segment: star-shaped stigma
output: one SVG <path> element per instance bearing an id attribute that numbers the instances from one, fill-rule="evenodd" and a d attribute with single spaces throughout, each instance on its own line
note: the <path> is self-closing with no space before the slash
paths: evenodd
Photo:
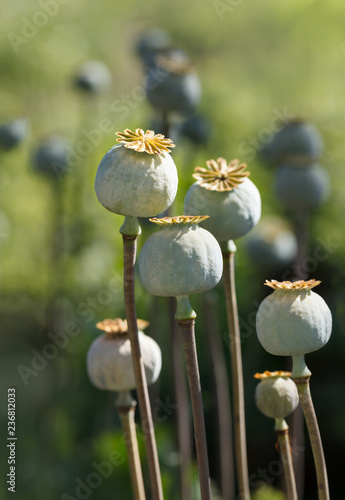
<path id="1" fill-rule="evenodd" d="M 182 215 L 180 216 L 169 217 L 157 218 L 150 218 L 149 220 L 152 222 L 157 224 L 161 226 L 165 226 L 175 224 L 182 224 L 180 225 L 189 224 L 198 224 L 203 221 L 210 217 L 208 215 L 204 216 L 190 216 Z"/>
<path id="2" fill-rule="evenodd" d="M 127 319 L 116 318 L 114 319 L 106 319 L 97 323 L 96 328 L 105 332 L 108 337 L 114 337 L 124 335 L 128 333 L 128 328 Z M 145 329 L 150 323 L 141 319 L 137 319 L 137 325 L 139 330 Z"/>
<path id="3" fill-rule="evenodd" d="M 228 164 L 225 158 L 218 158 L 216 161 L 212 159 L 206 162 L 207 168 L 197 166 L 194 170 L 195 172 L 193 175 L 199 185 L 211 191 L 219 191 L 221 192 L 230 191 L 239 186 L 250 173 L 244 169 L 248 166 L 244 163 L 240 163 L 239 159 L 234 159 Z"/>
<path id="4" fill-rule="evenodd" d="M 307 281 L 301 280 L 296 281 L 292 282 L 288 281 L 279 282 L 275 280 L 266 280 L 264 284 L 276 290 L 278 289 L 285 290 L 310 290 L 321 283 L 322 282 L 314 279 L 312 279 Z"/>
<path id="5" fill-rule="evenodd" d="M 170 153 L 171 148 L 175 147 L 171 139 L 165 138 L 165 136 L 161 134 L 156 134 L 151 130 L 146 130 L 146 132 L 142 129 L 137 128 L 134 132 L 129 129 L 125 129 L 124 132 L 119 132 L 115 133 L 120 137 L 117 141 L 123 144 L 127 148 L 132 149 L 139 152 L 145 152 L 151 154 L 161 154 L 165 152 Z"/>

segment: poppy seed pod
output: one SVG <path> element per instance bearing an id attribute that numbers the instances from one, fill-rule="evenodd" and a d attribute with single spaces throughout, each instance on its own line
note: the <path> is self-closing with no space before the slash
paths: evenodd
<path id="1" fill-rule="evenodd" d="M 91 93 L 96 94 L 101 92 L 110 86 L 112 79 L 111 74 L 107 66 L 103 63 L 99 61 L 87 61 L 80 67 L 75 78 L 75 86 L 79 88 L 83 91 Z"/>
<path id="2" fill-rule="evenodd" d="M 320 166 L 315 164 L 299 167 L 295 167 L 292 165 L 284 164 L 279 167 L 276 172 L 275 185 L 275 192 L 280 202 L 288 209 L 294 211 L 302 211 L 314 209 L 324 201 L 329 193 L 329 180 L 327 172 Z"/>
<path id="3" fill-rule="evenodd" d="M 95 189 L 98 200 L 107 210 L 121 215 L 139 217 L 151 217 L 157 215 L 167 209 L 172 203 L 176 195 L 178 182 L 177 171 L 175 164 L 170 154 L 170 148 L 174 147 L 172 141 L 160 134 L 154 135 L 154 131 L 138 129 L 134 132 L 127 129 L 122 133 L 117 133 L 120 144 L 113 146 L 102 159 L 97 171 L 95 182 Z"/>
<path id="4" fill-rule="evenodd" d="M 165 50 L 172 46 L 172 40 L 169 34 L 164 30 L 160 28 L 153 28 L 142 35 L 137 42 L 136 49 L 137 54 L 141 57 L 145 65 L 149 65 L 153 64 L 157 53 Z"/>
<path id="5" fill-rule="evenodd" d="M 257 312 L 256 323 L 258 338 L 263 347 L 270 353 L 274 355 L 293 356 L 301 356 L 319 349 L 327 343 L 330 337 L 332 328 L 332 318 L 331 313 L 326 303 L 321 296 L 311 290 L 321 282 L 312 279 L 308 281 L 284 282 L 270 281 L 266 280 L 266 285 L 273 288 L 274 292 L 263 300 Z"/>
<path id="6" fill-rule="evenodd" d="M 203 144 L 207 142 L 210 136 L 211 131 L 211 127 L 210 123 L 205 116 L 199 114 L 195 114 L 185 120 L 180 127 L 179 132 L 180 135 L 187 138 L 195 144 L 198 145 Z"/>
<path id="7" fill-rule="evenodd" d="M 18 119 L 13 121 L 0 125 L 0 150 L 8 151 L 14 148 L 24 140 L 27 134 L 27 121 L 24 119 Z"/>
<path id="8" fill-rule="evenodd" d="M 260 268 L 281 268 L 289 266 L 293 263 L 297 253 L 297 242 L 296 237 L 293 232 L 285 222 L 277 218 L 267 218 L 261 221 L 248 238 L 246 244 L 246 249 L 253 264 Z"/>
<path id="9" fill-rule="evenodd" d="M 66 170 L 68 166 L 68 159 L 70 151 L 70 147 L 67 141 L 62 137 L 54 135 L 41 142 L 32 153 L 32 163 L 34 167 L 39 173 L 58 179 Z"/>
<path id="10" fill-rule="evenodd" d="M 217 161 L 213 160 L 207 161 L 207 168 L 196 167 L 193 176 L 197 180 L 188 191 L 185 198 L 185 214 L 195 215 L 202 211 L 211 217 L 203 222 L 202 226 L 213 234 L 218 241 L 223 242 L 236 239 L 245 235 L 257 224 L 261 215 L 261 200 L 259 191 L 252 181 L 248 177 L 250 172 L 245 172 L 246 164 L 240 164 L 238 160 L 233 160 L 228 164 L 224 158 L 218 158 Z"/>
<path id="11" fill-rule="evenodd" d="M 200 227 L 198 223 L 204 220 L 205 216 L 190 217 L 186 216 L 179 216 L 175 217 L 165 217 L 161 219 L 151 219 L 151 221 L 160 225 L 161 229 L 148 238 L 141 251 L 139 261 L 139 270 L 142 283 L 145 289 L 153 295 L 167 297 L 171 296 L 180 297 L 185 297 L 191 294 L 206 291 L 214 287 L 221 279 L 223 267 L 221 250 L 217 241 L 210 232 Z"/>
<path id="12" fill-rule="evenodd" d="M 255 401 L 258 408 L 263 414 L 270 418 L 278 419 L 279 420 L 284 419 L 296 409 L 299 403 L 299 397 L 296 385 L 290 377 L 292 373 L 288 372 L 279 371 L 273 372 L 266 371 L 261 374 L 258 373 L 253 376 L 261 381 L 257 386 L 255 392 Z"/>
<path id="13" fill-rule="evenodd" d="M 201 87 L 200 82 L 197 76 L 193 71 L 193 66 L 191 62 L 183 57 L 173 57 L 168 54 L 159 54 L 156 58 L 156 71 L 148 71 L 146 78 L 146 96 L 151 105 L 156 109 L 164 113 L 175 112 L 186 114 L 193 112 L 199 103 L 201 96 Z"/>
<path id="14" fill-rule="evenodd" d="M 274 164 L 280 164 L 285 162 L 289 162 L 297 164 L 308 164 L 317 159 L 321 156 L 323 149 L 323 143 L 322 138 L 315 126 L 302 120 L 294 119 L 284 124 L 280 130 L 275 134 L 270 142 L 263 147 L 264 157 Z"/>
<path id="15" fill-rule="evenodd" d="M 114 320 L 107 319 L 99 323 L 95 326 L 106 333 L 99 336 L 90 346 L 87 356 L 87 371 L 92 384 L 101 389 L 113 391 L 123 391 L 135 389 L 136 385 L 132 357 L 130 340 L 128 336 L 128 330 L 127 321 L 118 318 Z M 148 322 L 138 319 L 139 339 L 141 353 L 145 369 L 148 384 L 153 384 L 157 379 L 160 373 L 162 364 L 160 348 L 154 340 L 141 331 L 148 325 Z"/>

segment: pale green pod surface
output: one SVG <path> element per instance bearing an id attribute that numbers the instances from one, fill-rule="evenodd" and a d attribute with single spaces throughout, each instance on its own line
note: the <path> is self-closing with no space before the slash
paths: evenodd
<path id="1" fill-rule="evenodd" d="M 274 292 L 263 300 L 257 312 L 256 325 L 258 338 L 263 347 L 270 353 L 275 355 L 294 356 L 302 355 L 319 349 L 327 343 L 331 335 L 332 323 L 331 313 L 324 299 L 310 289 L 320 283 L 315 280 L 279 283 L 273 280 L 265 284 L 274 288 Z"/>
<path id="2" fill-rule="evenodd" d="M 156 215 L 167 209 L 173 202 L 176 195 L 178 182 L 176 166 L 171 156 L 167 152 L 159 155 L 151 155 L 145 152 L 139 152 L 131 150 L 121 145 L 116 145 L 109 150 L 103 158 L 98 168 L 95 183 L 95 189 L 97 197 L 101 204 L 111 212 L 123 215 L 148 217 Z"/>
<path id="3" fill-rule="evenodd" d="M 256 374 L 256 378 L 261 378 L 260 382 L 257 386 L 255 392 L 255 401 L 258 408 L 262 413 L 268 417 L 278 419 L 284 419 L 296 409 L 299 403 L 299 397 L 296 385 L 287 372 L 266 372 L 259 377 Z"/>
<path id="4" fill-rule="evenodd" d="M 113 337 L 103 334 L 96 338 L 90 347 L 87 356 L 87 369 L 88 375 L 93 385 L 100 389 L 115 391 L 134 390 L 136 386 L 131 350 L 130 340 L 127 334 L 119 336 Z M 154 340 L 139 330 L 139 338 L 141 353 L 145 369 L 147 381 L 149 385 L 156 381 L 161 370 L 162 362 L 160 348 Z"/>
<path id="5" fill-rule="evenodd" d="M 256 225 L 260 218 L 261 214 L 261 199 L 259 191 L 252 181 L 246 177 L 240 185 L 231 191 L 211 191 L 195 183 L 189 189 L 185 198 L 185 213 L 191 215 L 196 215 L 199 213 L 206 213 L 211 217 L 202 223 L 202 226 L 213 234 L 218 241 L 227 241 L 236 239 L 245 235 Z"/>
<path id="6" fill-rule="evenodd" d="M 260 193 L 252 181 L 248 179 L 249 172 L 245 171 L 247 164 L 241 163 L 236 158 L 229 163 L 222 157 L 215 160 L 210 160 L 206 162 L 207 167 L 196 167 L 193 176 L 198 181 L 190 187 L 185 198 L 185 213 L 191 215 L 205 213 L 211 217 L 203 222 L 202 226 L 213 234 L 218 241 L 223 242 L 236 239 L 245 235 L 257 224 L 261 215 L 261 202 Z"/>
<path id="7" fill-rule="evenodd" d="M 155 221 L 164 221 L 160 230 L 149 237 L 145 243 L 140 253 L 139 264 L 139 270 L 142 283 L 146 290 L 156 296 L 173 296 L 177 297 L 205 291 L 214 287 L 221 279 L 223 266 L 221 249 L 217 241 L 211 233 L 200 227 L 194 222 L 190 223 L 185 221 L 187 219 L 196 220 L 204 217 L 181 217 L 157 219 Z M 184 220 L 182 222 L 165 222 L 169 220 Z"/>

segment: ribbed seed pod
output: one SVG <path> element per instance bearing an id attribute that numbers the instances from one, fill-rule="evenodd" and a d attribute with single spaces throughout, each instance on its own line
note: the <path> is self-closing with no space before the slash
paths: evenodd
<path id="1" fill-rule="evenodd" d="M 121 215 L 139 217 L 151 217 L 157 215 L 167 209 L 172 203 L 176 195 L 178 182 L 176 166 L 169 152 L 174 146 L 170 140 L 159 134 L 155 135 L 153 131 L 138 129 L 134 132 L 127 129 L 122 133 L 118 133 L 121 144 L 113 146 L 103 158 L 98 168 L 95 181 L 95 190 L 98 199 L 103 206 L 110 211 Z"/>
<path id="2" fill-rule="evenodd" d="M 136 386 L 134 373 L 130 341 L 128 335 L 128 330 L 127 321 L 118 318 L 114 320 L 107 320 L 97 323 L 96 327 L 105 332 L 105 333 L 99 336 L 90 346 L 87 356 L 87 371 L 92 384 L 100 389 L 112 391 L 123 391 L 135 389 Z M 161 353 L 160 349 L 156 342 L 141 331 L 149 324 L 145 321 L 138 319 L 139 337 L 140 347 L 148 385 L 153 384 L 157 379 L 160 373 L 162 364 Z"/>
<path id="3" fill-rule="evenodd" d="M 193 177 L 198 180 L 190 187 L 185 198 L 185 214 L 195 215 L 201 212 L 207 213 L 210 217 L 202 223 L 203 227 L 212 233 L 218 241 L 223 242 L 236 239 L 245 235 L 257 224 L 261 215 L 261 200 L 259 191 L 252 181 L 248 179 L 249 173 L 245 171 L 246 165 L 234 159 L 228 164 L 224 158 L 218 158 L 217 161 L 213 160 L 207 161 L 207 168 L 196 167 Z"/>

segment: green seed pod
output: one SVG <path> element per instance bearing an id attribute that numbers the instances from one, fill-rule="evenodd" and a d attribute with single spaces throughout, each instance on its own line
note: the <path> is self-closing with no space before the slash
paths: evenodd
<path id="1" fill-rule="evenodd" d="M 95 190 L 98 199 L 103 206 L 110 211 L 121 215 L 139 217 L 151 217 L 157 215 L 167 209 L 172 203 L 176 195 L 178 182 L 176 166 L 168 150 L 174 146 L 171 141 L 160 134 L 154 136 L 154 132 L 149 130 L 145 133 L 141 128 L 133 132 L 127 129 L 122 133 L 118 133 L 121 144 L 112 147 L 103 158 L 98 168 L 95 181 Z"/>
<path id="2" fill-rule="evenodd" d="M 280 371 L 273 372 L 266 371 L 261 374 L 258 373 L 254 375 L 255 378 L 260 379 L 260 383 L 257 386 L 255 392 L 255 401 L 258 408 L 263 414 L 270 418 L 278 419 L 279 420 L 284 419 L 296 409 L 299 403 L 299 397 L 296 385 L 290 377 L 292 373 Z"/>
<path id="3" fill-rule="evenodd" d="M 299 119 L 292 119 L 283 125 L 281 129 L 273 136 L 271 141 L 263 147 L 263 151 L 265 158 L 274 164 L 280 164 L 284 162 L 290 162 L 297 165 L 309 164 L 317 159 L 321 156 L 323 149 L 323 143 L 321 135 L 314 125 Z"/>
<path id="4" fill-rule="evenodd" d="M 100 389 L 112 391 L 123 391 L 135 389 L 136 385 L 132 357 L 130 340 L 128 336 L 128 332 L 127 321 L 118 318 L 114 320 L 105 320 L 96 324 L 99 329 L 105 331 L 105 334 L 99 336 L 90 346 L 87 356 L 87 370 L 91 383 Z M 147 382 L 149 385 L 154 383 L 157 379 L 160 373 L 162 364 L 160 348 L 154 340 L 141 331 L 149 324 L 145 321 L 138 319 L 139 337 L 140 348 L 146 374 Z"/>
<path id="5" fill-rule="evenodd" d="M 198 181 L 190 187 L 185 198 L 185 214 L 195 215 L 201 212 L 207 213 L 210 217 L 202 223 L 203 227 L 212 233 L 219 242 L 223 242 L 236 239 L 245 235 L 257 224 L 261 215 L 261 202 L 260 193 L 252 181 L 248 179 L 249 172 L 244 172 L 246 164 L 239 164 L 239 160 L 233 160 L 228 164 L 223 157 L 216 160 L 206 161 L 208 168 L 196 167 L 193 176 Z"/>
<path id="6" fill-rule="evenodd" d="M 285 269 L 293 263 L 297 253 L 297 242 L 296 237 L 290 227 L 284 220 L 274 217 L 267 217 L 261 221 L 248 237 L 246 243 L 246 249 L 253 264 L 260 269 Z"/>
<path id="7" fill-rule="evenodd" d="M 182 51 L 172 51 L 174 52 L 163 54 L 158 54 L 155 59 L 156 67 L 156 72 L 149 71 L 147 75 L 146 88 L 146 95 L 148 100 L 153 107 L 158 110 L 167 113 L 172 112 L 183 113 L 190 113 L 194 111 L 199 103 L 201 96 L 201 87 L 200 82 L 197 76 L 193 71 L 193 65 L 190 60 L 186 57 Z M 157 73 L 161 76 L 157 79 Z"/>
<path id="8" fill-rule="evenodd" d="M 222 254 L 218 243 L 211 233 L 200 227 L 198 223 L 204 220 L 205 216 L 188 217 L 183 216 L 152 219 L 152 221 L 162 226 L 160 230 L 149 237 L 141 250 L 139 261 L 139 270 L 142 283 L 145 289 L 153 295 L 182 297 L 195 293 L 199 293 L 213 288 L 219 281 L 222 275 Z"/>
<path id="9" fill-rule="evenodd" d="M 307 166 L 297 167 L 290 165 L 284 164 L 277 169 L 275 181 L 275 192 L 280 202 L 288 209 L 294 211 L 304 211 L 313 209 L 319 206 L 327 197 L 329 193 L 329 180 L 327 172 L 320 166 L 316 164 L 312 164 Z"/>
<path id="10" fill-rule="evenodd" d="M 311 290 L 321 282 L 313 280 L 306 281 L 286 282 L 266 281 L 266 285 L 274 289 L 274 293 L 264 299 L 257 312 L 256 323 L 258 338 L 263 347 L 271 354 L 287 356 L 301 356 L 319 349 L 327 343 L 331 335 L 332 323 L 331 313 L 323 298 Z"/>
<path id="11" fill-rule="evenodd" d="M 81 90 L 92 94 L 96 94 L 100 93 L 109 87 L 111 83 L 112 79 L 111 73 L 107 66 L 103 63 L 99 61 L 86 61 L 78 70 L 74 82 L 75 86 Z"/>

